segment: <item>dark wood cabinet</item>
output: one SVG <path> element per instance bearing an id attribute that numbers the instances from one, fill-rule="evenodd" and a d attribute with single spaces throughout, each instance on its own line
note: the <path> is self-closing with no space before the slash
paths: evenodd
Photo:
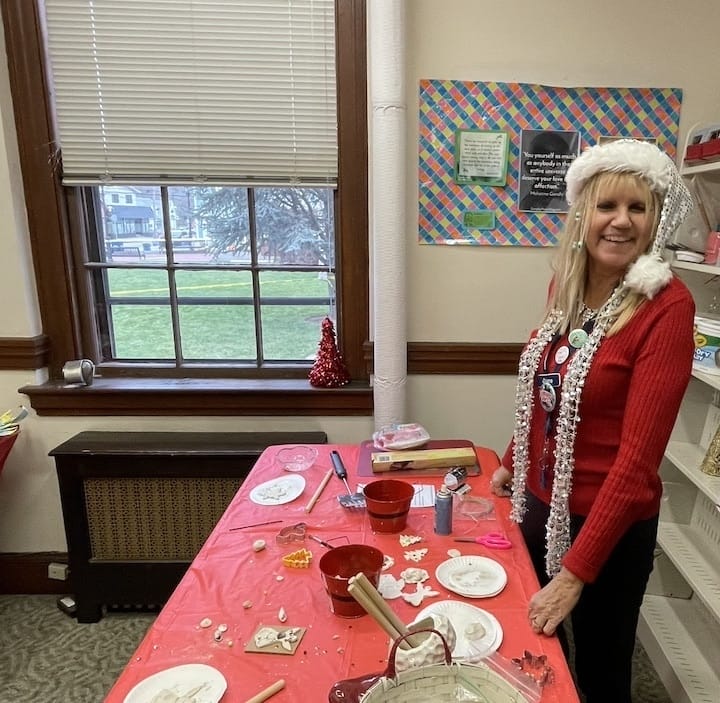
<path id="1" fill-rule="evenodd" d="M 283 444 L 322 444 L 327 442 L 327 435 L 321 431 L 236 433 L 194 432 L 121 432 L 87 431 L 75 435 L 50 452 L 56 463 L 68 550 L 70 577 L 79 622 L 96 622 L 101 618 L 104 606 L 143 607 L 163 605 L 259 456 L 269 446 Z"/>

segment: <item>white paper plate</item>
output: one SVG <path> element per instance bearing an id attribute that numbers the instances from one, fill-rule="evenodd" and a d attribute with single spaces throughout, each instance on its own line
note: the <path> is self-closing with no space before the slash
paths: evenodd
<path id="1" fill-rule="evenodd" d="M 305 487 L 305 478 L 297 474 L 292 474 L 279 477 L 258 485 L 252 489 L 249 496 L 251 501 L 260 505 L 277 505 L 291 502 L 301 495 Z"/>
<path id="2" fill-rule="evenodd" d="M 191 699 L 198 703 L 218 703 L 223 695 L 227 687 L 227 683 L 224 677 L 216 668 L 203 664 L 186 664 L 163 670 L 145 679 L 136 685 L 125 697 L 124 703 L 153 703 L 153 699 L 162 700 L 160 693 L 167 692 L 166 700 L 172 700 L 172 694 L 178 697 L 184 694 L 191 694 Z M 192 692 L 199 687 L 196 693 Z"/>
<path id="3" fill-rule="evenodd" d="M 478 598 L 494 596 L 501 592 L 507 583 L 507 574 L 504 568 L 496 561 L 486 557 L 474 555 L 467 555 L 449 559 L 439 565 L 435 573 L 437 579 L 447 589 L 466 597 Z"/>
<path id="4" fill-rule="evenodd" d="M 415 623 L 433 614 L 440 614 L 446 616 L 455 630 L 456 636 L 456 643 L 452 653 L 454 659 L 479 659 L 489 655 L 496 651 L 502 642 L 503 632 L 501 625 L 495 616 L 488 612 L 470 604 L 457 601 L 447 600 L 433 603 L 416 615 Z M 479 637 L 473 634 L 473 627 L 478 624 L 485 630 L 485 634 Z"/>

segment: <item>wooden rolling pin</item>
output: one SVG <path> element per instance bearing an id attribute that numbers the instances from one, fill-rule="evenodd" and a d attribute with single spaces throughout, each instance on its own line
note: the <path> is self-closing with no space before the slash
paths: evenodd
<path id="1" fill-rule="evenodd" d="M 267 700 L 285 687 L 285 683 L 284 679 L 280 679 L 273 684 L 246 701 L 249 703 L 262 703 Z"/>

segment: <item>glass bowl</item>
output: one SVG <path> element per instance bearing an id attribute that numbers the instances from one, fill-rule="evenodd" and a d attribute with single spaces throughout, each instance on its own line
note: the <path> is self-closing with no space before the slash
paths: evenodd
<path id="1" fill-rule="evenodd" d="M 285 471 L 296 472 L 305 471 L 313 465 L 317 458 L 318 454 L 317 450 L 312 447 L 305 445 L 297 445 L 285 447 L 279 450 L 275 457 L 276 464 Z"/>

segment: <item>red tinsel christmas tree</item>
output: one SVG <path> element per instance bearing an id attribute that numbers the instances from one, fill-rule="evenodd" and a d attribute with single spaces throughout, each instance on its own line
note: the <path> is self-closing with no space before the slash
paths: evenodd
<path id="1" fill-rule="evenodd" d="M 327 317 L 322 321 L 322 335 L 316 360 L 309 374 L 309 382 L 316 387 L 334 388 L 346 385 L 350 380 L 349 374 L 337 347 L 333 322 Z"/>

